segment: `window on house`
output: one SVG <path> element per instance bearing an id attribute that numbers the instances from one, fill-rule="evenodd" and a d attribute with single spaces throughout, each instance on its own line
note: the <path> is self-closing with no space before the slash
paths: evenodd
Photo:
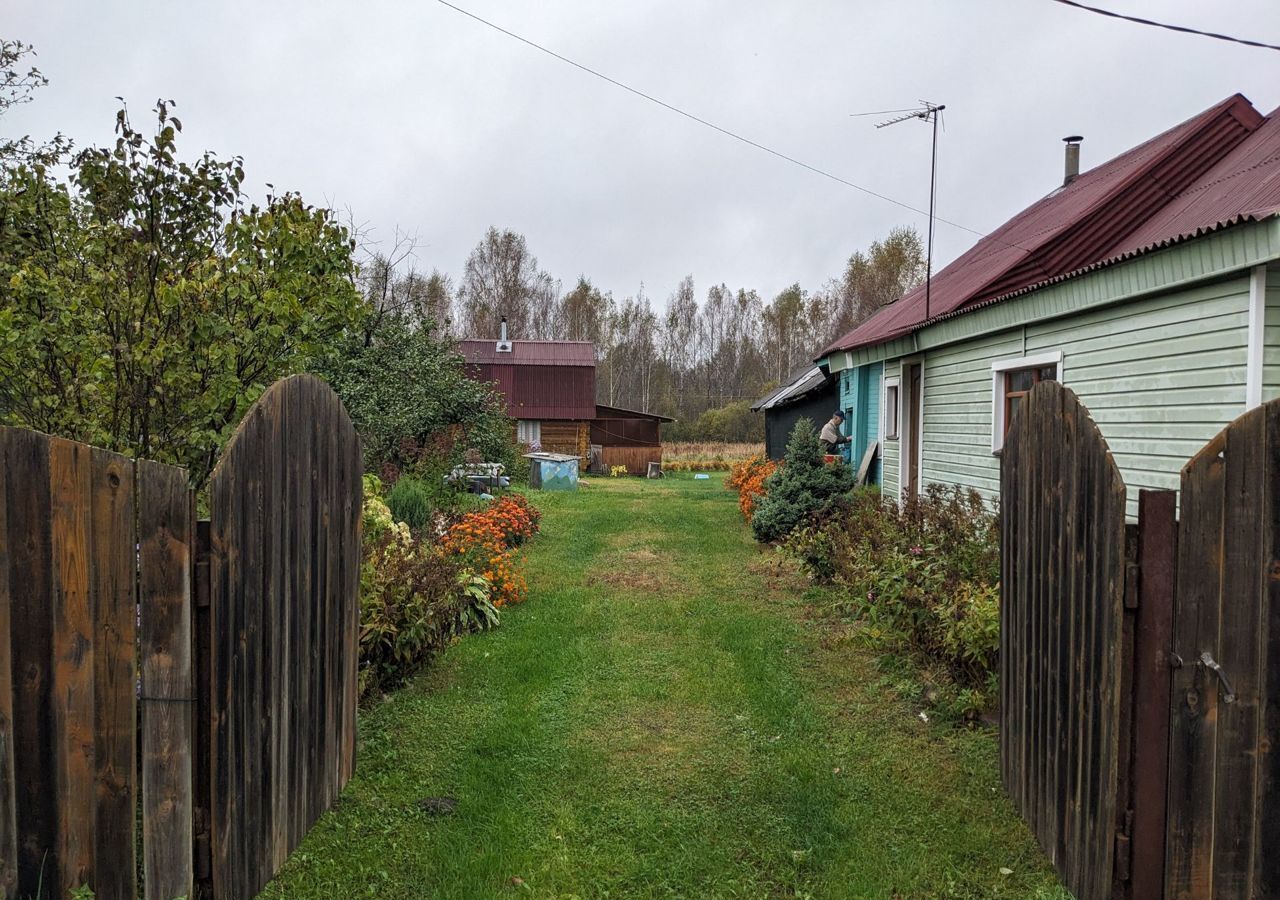
<path id="1" fill-rule="evenodd" d="M 899 382 L 895 380 L 886 380 L 884 391 L 884 409 L 883 414 L 885 440 L 898 439 L 899 435 Z"/>
<path id="2" fill-rule="evenodd" d="M 1057 380 L 1057 365 L 1050 365 L 1004 372 L 1004 401 L 1005 405 L 1004 424 L 1004 433 L 1007 434 L 1014 415 L 1034 385 L 1043 380 Z"/>
<path id="3" fill-rule="evenodd" d="M 1061 380 L 1062 355 L 1059 351 L 1035 356 L 993 363 L 993 414 L 992 451 L 998 454 L 1015 415 L 1036 383 L 1047 380 L 1056 381 Z"/>
<path id="4" fill-rule="evenodd" d="M 532 420 L 518 420 L 517 425 L 517 436 L 518 442 L 528 445 L 540 444 L 541 440 L 540 421 Z"/>

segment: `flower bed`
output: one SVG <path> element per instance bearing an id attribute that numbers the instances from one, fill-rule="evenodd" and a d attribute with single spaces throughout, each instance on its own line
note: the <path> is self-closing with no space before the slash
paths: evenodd
<path id="1" fill-rule="evenodd" d="M 484 578 L 492 587 L 491 600 L 497 608 L 523 601 L 527 594 L 527 583 L 516 562 L 515 548 L 539 529 L 540 513 L 521 495 L 507 495 L 481 511 L 468 513 L 449 527 L 441 542 L 443 551 L 457 560 L 459 564 Z"/>
<path id="2" fill-rule="evenodd" d="M 509 495 L 483 509 L 453 517 L 439 512 L 429 526 L 415 533 L 405 522 L 397 522 L 383 496 L 379 479 L 365 476 L 364 539 L 361 578 L 361 616 L 359 686 L 361 697 L 395 686 L 430 657 L 466 633 L 498 625 L 498 608 L 524 599 L 528 587 L 517 565 L 515 548 L 538 531 L 540 515 L 521 495 Z"/>

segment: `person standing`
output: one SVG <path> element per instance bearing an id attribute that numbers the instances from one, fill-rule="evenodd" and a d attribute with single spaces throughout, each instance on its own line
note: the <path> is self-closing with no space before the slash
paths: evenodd
<path id="1" fill-rule="evenodd" d="M 822 452 L 829 455 L 834 453 L 839 445 L 850 443 L 851 439 L 843 435 L 840 430 L 845 417 L 842 411 L 836 410 L 830 419 L 821 430 L 819 441 L 819 445 Z"/>

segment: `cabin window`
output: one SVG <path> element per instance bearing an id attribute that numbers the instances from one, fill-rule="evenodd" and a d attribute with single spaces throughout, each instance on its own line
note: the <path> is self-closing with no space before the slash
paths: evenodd
<path id="1" fill-rule="evenodd" d="M 884 425 L 884 439 L 889 440 L 896 440 L 899 436 L 899 379 L 886 379 L 884 387 L 884 406 L 882 418 Z"/>
<path id="2" fill-rule="evenodd" d="M 528 445 L 541 444 L 541 436 L 540 421 L 534 420 L 518 420 L 517 425 L 517 439 L 519 443 Z"/>
<path id="3" fill-rule="evenodd" d="M 1060 381 L 1062 376 L 1062 355 L 1059 351 L 992 363 L 993 381 L 993 416 L 992 447 L 993 453 L 999 453 L 1015 414 L 1021 406 L 1035 384 L 1045 380 Z"/>

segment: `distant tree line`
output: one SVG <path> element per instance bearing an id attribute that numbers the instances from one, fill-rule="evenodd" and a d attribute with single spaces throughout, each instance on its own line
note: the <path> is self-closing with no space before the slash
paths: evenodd
<path id="1" fill-rule="evenodd" d="M 643 290 L 619 299 L 581 274 L 569 290 L 541 268 L 522 234 L 491 227 L 466 260 L 459 280 L 436 270 L 425 276 L 414 268 L 413 241 L 400 234 L 389 252 L 372 252 L 361 268 L 361 287 L 373 307 L 389 314 L 408 315 L 454 338 L 496 338 L 504 316 L 512 339 L 592 341 L 597 351 L 597 402 L 672 416 L 679 421 L 664 432 L 677 439 L 751 440 L 760 438 L 761 418 L 749 411 L 750 403 L 808 363 L 822 347 L 919 283 L 925 274 L 922 241 L 914 228 L 901 227 L 849 257 L 843 273 L 811 292 L 794 283 L 767 301 L 756 290 L 713 283 L 700 298 L 692 276 L 686 276 L 661 305 Z"/>

